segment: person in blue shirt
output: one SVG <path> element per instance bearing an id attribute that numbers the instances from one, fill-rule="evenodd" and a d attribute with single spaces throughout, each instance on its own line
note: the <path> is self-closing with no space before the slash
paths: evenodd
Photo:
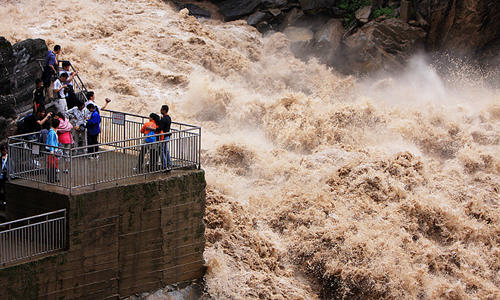
<path id="1" fill-rule="evenodd" d="M 88 153 L 94 153 L 98 151 L 98 147 L 96 146 L 91 146 L 93 145 L 97 145 L 98 143 L 98 136 L 100 133 L 100 116 L 99 112 L 93 104 L 89 104 L 88 103 L 87 108 L 90 112 L 90 117 L 86 124 L 87 132 L 87 142 L 88 146 L 90 146 L 88 149 Z"/>
<path id="2" fill-rule="evenodd" d="M 49 95 L 51 95 L 50 86 L 53 81 L 53 77 L 58 74 L 57 72 L 58 64 L 57 57 L 61 52 L 61 46 L 59 45 L 55 45 L 53 51 L 48 51 L 45 61 L 44 68 L 42 76 L 43 84 L 44 86 L 50 93 Z"/>
<path id="3" fill-rule="evenodd" d="M 58 160 L 56 156 L 59 148 L 58 149 L 59 145 L 57 133 L 57 129 L 59 126 L 60 121 L 57 119 L 53 119 L 51 122 L 51 127 L 48 133 L 47 140 L 47 148 L 50 152 L 47 156 L 47 178 L 48 182 L 53 183 L 57 181 Z"/>

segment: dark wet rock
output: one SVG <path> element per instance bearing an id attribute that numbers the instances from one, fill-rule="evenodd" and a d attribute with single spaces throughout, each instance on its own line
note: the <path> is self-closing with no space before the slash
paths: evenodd
<path id="1" fill-rule="evenodd" d="M 10 76 L 11 76 L 15 61 L 12 49 L 11 43 L 3 37 L 0 37 L 0 95 L 6 95 L 11 93 Z"/>
<path id="2" fill-rule="evenodd" d="M 44 40 L 40 39 L 28 39 L 21 42 L 14 44 L 12 48 L 15 62 L 11 79 L 11 84 L 13 93 L 16 99 L 17 105 L 30 105 L 36 78 L 41 78 L 42 72 L 37 59 L 43 59 L 46 55 L 48 50 Z"/>
<path id="3" fill-rule="evenodd" d="M 252 14 L 262 1 L 258 0 L 227 0 L 218 4 L 220 13 L 224 16 L 224 21 L 232 21 L 246 16 Z"/>
<path id="4" fill-rule="evenodd" d="M 331 19 L 321 28 L 315 32 L 314 37 L 315 43 L 314 47 L 316 50 L 317 55 L 322 62 L 327 64 L 331 64 L 336 60 L 342 42 L 342 38 L 344 33 L 344 28 L 342 24 L 342 20 L 338 19 Z"/>
<path id="5" fill-rule="evenodd" d="M 280 31 L 282 31 L 289 26 L 291 26 L 297 22 L 304 14 L 302 10 L 299 9 L 294 7 L 289 11 L 286 14 L 281 24 L 280 25 Z"/>
<path id="6" fill-rule="evenodd" d="M 15 134 L 16 128 L 15 123 L 12 119 L 8 119 L 1 116 L 0 117 L 0 144 L 5 142 L 6 138 Z"/>
<path id="7" fill-rule="evenodd" d="M 14 120 L 18 115 L 26 112 L 31 109 L 32 93 L 34 86 L 35 79 L 41 77 L 41 71 L 37 59 L 46 57 L 47 47 L 44 41 L 40 39 L 29 39 L 12 45 L 4 38 L 0 36 L 0 142 L 7 136 L 15 133 L 15 124 Z"/>
<path id="8" fill-rule="evenodd" d="M 393 18 L 381 22 L 371 21 L 347 38 L 344 42 L 344 46 L 343 53 L 345 57 L 345 71 L 351 73 L 366 73 L 382 69 L 399 69 L 416 50 L 423 45 L 426 34 L 424 30 L 418 27 L 413 27 L 405 23 L 398 19 Z"/>
<path id="9" fill-rule="evenodd" d="M 14 118 L 16 115 L 15 106 L 16 108 L 16 100 L 14 96 L 12 95 L 0 95 L 0 116 L 6 118 Z"/>
<path id="10" fill-rule="evenodd" d="M 211 18 L 211 12 L 197 5 L 189 3 L 185 4 L 176 3 L 176 5 L 177 9 L 181 10 L 185 8 L 189 10 L 189 15 L 193 16 L 197 18 Z"/>
<path id="11" fill-rule="evenodd" d="M 316 10 L 321 9 L 330 8 L 334 7 L 337 1 L 335 0 L 299 0 L 300 5 L 303 10 Z"/>
<path id="12" fill-rule="evenodd" d="M 288 3 L 288 1 L 286 0 L 262 0 L 261 2 L 265 7 L 270 8 L 278 8 L 285 7 Z"/>
<path id="13" fill-rule="evenodd" d="M 271 17 L 266 13 L 261 11 L 257 11 L 248 17 L 247 22 L 249 25 L 254 26 L 264 21 L 266 21 Z"/>

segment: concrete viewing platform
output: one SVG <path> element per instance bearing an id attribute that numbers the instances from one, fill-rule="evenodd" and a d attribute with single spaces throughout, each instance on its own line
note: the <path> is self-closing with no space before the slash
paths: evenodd
<path id="1" fill-rule="evenodd" d="M 200 162 L 201 128 L 193 125 L 173 122 L 170 131 L 144 137 L 140 129 L 148 119 L 142 116 L 113 111 L 102 111 L 100 144 L 73 148 L 51 147 L 41 142 L 42 133 L 31 133 L 9 137 L 8 148 L 8 168 L 10 181 L 6 184 L 6 213 L 8 221 L 0 224 L 0 299 L 118 299 L 138 293 L 159 289 L 167 285 L 202 278 L 205 272 L 203 257 L 204 244 L 205 178 Z"/>
<path id="2" fill-rule="evenodd" d="M 54 210 L 67 209 L 67 247 L 61 251 L 39 257 L 31 261 L 0 267 L 0 299 L 117 299 L 138 293 L 157 289 L 169 284 L 200 278 L 204 275 L 204 264 L 203 260 L 204 240 L 205 179 L 203 170 L 174 170 L 166 174 L 161 173 L 135 177 L 76 190 L 70 194 L 65 188 L 48 185 L 34 187 L 32 181 L 15 180 L 7 184 L 7 196 L 10 200 L 7 209 L 7 214 L 22 217 Z"/>

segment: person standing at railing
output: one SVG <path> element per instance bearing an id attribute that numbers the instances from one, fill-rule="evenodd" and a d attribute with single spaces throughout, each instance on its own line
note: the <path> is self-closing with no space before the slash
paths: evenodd
<path id="1" fill-rule="evenodd" d="M 54 118 L 51 122 L 51 127 L 48 134 L 47 141 L 47 148 L 50 153 L 47 156 L 47 178 L 48 182 L 53 183 L 57 181 L 58 160 L 57 157 L 59 150 L 59 143 L 58 139 L 57 130 L 59 126 L 60 121 Z"/>
<path id="2" fill-rule="evenodd" d="M 100 132 L 100 116 L 99 112 L 93 104 L 89 103 L 87 107 L 91 115 L 86 124 L 87 130 L 87 142 L 90 147 L 88 149 L 88 153 L 94 153 L 98 151 L 98 147 L 93 145 L 98 145 L 98 136 Z M 93 156 L 89 156 L 92 157 L 98 158 L 98 154 Z"/>
<path id="3" fill-rule="evenodd" d="M 70 69 L 71 65 L 69 61 L 63 61 L 62 66 L 62 70 L 59 72 L 59 76 L 64 73 L 65 73 L 69 76 L 68 77 L 66 81 L 67 89 L 67 96 L 66 98 L 68 110 L 78 105 L 79 101 L 80 102 L 74 91 L 73 81 L 75 76 L 77 75 L 77 72 L 74 72 L 70 71 Z"/>
<path id="4" fill-rule="evenodd" d="M 156 142 L 156 138 L 154 136 L 157 129 L 160 118 L 157 114 L 151 113 L 149 116 L 149 121 L 144 124 L 141 129 L 141 133 L 146 137 L 144 140 L 145 143 L 140 143 L 140 150 L 137 169 L 138 174 L 143 172 L 144 159 L 149 152 L 149 170 L 155 170 L 157 162 L 158 152 L 154 149 L 158 144 L 148 144 Z"/>
<path id="5" fill-rule="evenodd" d="M 48 95 L 50 96 L 53 93 L 50 89 L 51 85 L 53 81 L 53 77 L 57 75 L 58 62 L 57 57 L 61 52 L 61 46 L 59 45 L 55 45 L 53 51 L 48 51 L 47 55 L 45 60 L 43 73 L 42 76 L 43 83 L 45 88 L 49 91 Z"/>
<path id="6" fill-rule="evenodd" d="M 54 83 L 54 87 L 53 90 L 55 94 L 55 96 L 57 95 L 56 103 L 55 105 L 57 109 L 57 111 L 66 114 L 68 108 L 66 99 L 68 95 L 68 90 L 67 83 L 68 77 L 67 73 L 62 73 L 59 77 Z"/>
<path id="7" fill-rule="evenodd" d="M 1 159 L 0 180 L 0 207 L 4 208 L 6 203 L 5 200 L 5 184 L 7 180 L 8 176 L 8 150 L 6 145 L 2 144 L 1 146 L 0 144 Z"/>
<path id="8" fill-rule="evenodd" d="M 78 106 L 74 107 L 67 112 L 70 120 L 73 126 L 73 134 L 74 146 L 78 148 L 79 147 L 86 147 L 87 145 L 86 117 L 86 111 L 85 107 L 83 103 L 79 103 Z M 78 150 L 77 154 L 86 153 L 86 149 L 81 149 L 83 150 Z"/>
<path id="9" fill-rule="evenodd" d="M 172 165 L 169 148 L 169 142 L 171 135 L 170 131 L 171 129 L 171 117 L 168 115 L 169 109 L 168 105 L 162 105 L 160 112 L 162 116 L 159 125 L 159 130 L 165 134 L 162 139 L 166 142 L 161 143 L 160 152 L 161 163 L 163 169 L 170 169 Z"/>
<path id="10" fill-rule="evenodd" d="M 70 161 L 69 159 L 71 148 L 73 144 L 73 139 L 71 133 L 73 127 L 68 118 L 64 117 L 66 116 L 60 112 L 56 114 L 55 118 L 59 119 L 60 123 L 57 132 L 59 144 L 62 146 L 63 154 L 65 157 L 64 162 L 65 160 L 65 166 L 64 173 L 68 173 L 69 165 Z"/>

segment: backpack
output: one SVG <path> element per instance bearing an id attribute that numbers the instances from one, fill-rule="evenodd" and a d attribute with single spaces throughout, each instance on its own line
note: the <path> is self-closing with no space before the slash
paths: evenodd
<path id="1" fill-rule="evenodd" d="M 145 140 L 146 143 L 151 143 L 156 141 L 156 137 L 154 137 L 155 133 L 153 130 L 150 130 L 148 134 L 145 136 L 147 136 Z"/>
<path id="2" fill-rule="evenodd" d="M 25 121 L 28 117 L 32 116 L 32 113 L 29 113 L 29 114 L 22 118 L 17 121 L 16 123 L 18 130 L 18 132 L 23 133 L 27 133 L 28 128 L 27 130 L 26 126 Z"/>

